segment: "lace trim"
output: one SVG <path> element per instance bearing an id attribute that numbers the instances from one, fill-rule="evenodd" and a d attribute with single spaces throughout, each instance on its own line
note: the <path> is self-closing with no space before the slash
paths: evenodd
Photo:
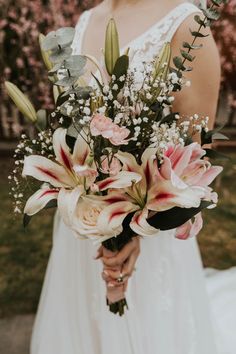
<path id="1" fill-rule="evenodd" d="M 199 8 L 194 5 L 190 3 L 182 3 L 169 12 L 169 13 L 149 28 L 142 34 L 138 36 L 132 40 L 123 47 L 121 51 L 123 52 L 126 48 L 130 47 L 134 50 L 144 50 L 147 43 L 154 45 L 160 41 L 160 37 L 166 34 L 165 41 L 170 41 L 174 35 L 176 31 L 183 21 L 191 14 L 195 12 L 200 12 Z M 81 53 L 82 45 L 83 40 L 86 29 L 89 24 L 89 20 L 93 9 L 85 11 L 80 17 L 76 26 L 75 38 L 72 45 L 73 50 L 77 54 Z"/>

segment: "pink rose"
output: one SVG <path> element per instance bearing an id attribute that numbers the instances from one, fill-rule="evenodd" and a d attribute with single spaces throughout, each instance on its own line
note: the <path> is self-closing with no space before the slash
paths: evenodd
<path id="1" fill-rule="evenodd" d="M 117 146 L 120 145 L 127 144 L 129 140 L 125 140 L 128 136 L 130 133 L 129 129 L 128 129 L 124 127 L 120 127 L 117 125 L 113 123 L 111 119 L 101 114 L 96 113 L 98 114 L 95 114 L 90 124 L 90 129 L 91 133 L 93 136 L 97 136 L 101 135 L 105 138 L 109 139 L 112 144 Z"/>
<path id="2" fill-rule="evenodd" d="M 101 158 L 102 162 L 102 171 L 107 174 L 113 175 L 113 176 L 117 174 L 121 169 L 121 164 L 119 160 L 115 157 L 114 156 L 110 164 L 108 162 L 108 158 L 106 156 L 102 156 Z"/>
<path id="3" fill-rule="evenodd" d="M 113 125 L 114 125 L 111 119 L 101 114 L 97 114 L 99 113 L 95 114 L 90 124 L 91 135 L 96 136 L 101 135 L 105 138 L 109 138 L 112 136 L 113 132 Z"/>
<path id="4" fill-rule="evenodd" d="M 114 145 L 124 145 L 128 144 L 128 140 L 125 140 L 128 136 L 130 133 L 129 129 L 128 129 L 124 127 L 119 127 L 119 126 L 114 124 L 113 127 L 112 133 L 112 137 L 109 138 L 110 142 Z"/>

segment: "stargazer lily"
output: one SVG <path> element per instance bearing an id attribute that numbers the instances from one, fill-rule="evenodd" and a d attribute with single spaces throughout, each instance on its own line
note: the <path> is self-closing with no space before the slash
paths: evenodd
<path id="1" fill-rule="evenodd" d="M 82 186 L 83 191 L 93 183 L 97 175 L 97 171 L 93 163 L 88 166 L 87 162 L 90 156 L 90 149 L 88 145 L 80 135 L 78 135 L 72 154 L 66 142 L 66 129 L 59 128 L 54 132 L 53 139 L 53 146 L 56 162 L 42 156 L 36 155 L 27 156 L 24 161 L 23 176 L 31 176 L 40 181 L 47 183 L 48 187 L 43 187 L 30 197 L 26 204 L 24 212 L 29 215 L 33 215 L 46 206 L 49 201 L 53 199 L 57 199 L 59 194 L 67 190 L 71 192 L 77 190 L 77 186 Z M 57 203 L 60 210 L 61 208 L 61 203 Z M 81 193 L 81 189 L 78 193 Z"/>
<path id="2" fill-rule="evenodd" d="M 85 140 L 79 134 L 72 153 L 66 142 L 66 129 L 59 128 L 54 132 L 53 139 L 53 146 L 56 162 L 45 157 L 37 155 L 27 156 L 24 161 L 23 176 L 31 176 L 40 181 L 45 182 L 42 188 L 41 188 L 28 199 L 24 211 L 28 215 L 33 215 L 45 207 L 52 199 L 57 199 L 58 203 L 58 208 L 66 224 L 71 227 L 79 224 L 75 222 L 75 218 L 79 217 L 76 211 L 80 198 L 86 195 L 90 188 L 94 188 L 96 178 L 98 174 L 95 164 L 91 156 L 91 152 L 89 147 Z M 116 176 L 109 177 L 104 180 L 97 183 L 96 187 L 102 191 L 109 188 L 125 188 L 141 180 L 141 176 L 137 173 L 120 171 Z"/>
<path id="3" fill-rule="evenodd" d="M 110 195 L 109 191 L 105 199 L 110 205 L 103 209 L 99 217 L 98 226 L 102 232 L 112 233 L 118 223 L 122 223 L 125 217 L 131 212 L 135 212 L 130 224 L 130 226 L 135 233 L 144 236 L 148 236 L 157 234 L 158 230 L 148 224 L 147 220 L 149 211 L 159 212 L 170 209 L 176 206 L 186 208 L 199 207 L 201 200 L 205 194 L 204 188 L 197 186 L 189 186 L 177 176 L 171 167 L 171 164 L 168 158 L 165 158 L 160 168 L 158 166 L 155 149 L 147 148 L 142 156 L 142 162 L 139 166 L 134 156 L 128 153 L 120 151 L 114 156 L 120 160 L 123 165 L 123 171 L 137 173 L 143 178 L 137 183 L 123 189 L 123 194 L 121 189 L 117 194 L 113 189 Z M 109 185 L 104 187 L 109 189 Z"/>

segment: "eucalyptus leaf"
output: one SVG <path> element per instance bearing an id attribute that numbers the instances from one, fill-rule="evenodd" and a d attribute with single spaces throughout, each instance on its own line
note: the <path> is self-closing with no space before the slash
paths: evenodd
<path id="1" fill-rule="evenodd" d="M 61 46 L 65 46 L 70 44 L 71 43 L 72 43 L 75 33 L 75 29 L 72 27 L 63 27 L 65 28 L 61 28 L 56 31 L 57 39 L 59 45 Z"/>
<path id="2" fill-rule="evenodd" d="M 78 78 L 76 75 L 76 77 L 74 76 L 68 76 L 66 77 L 65 77 L 55 82 L 55 85 L 65 87 L 73 86 L 76 82 Z"/>
<path id="3" fill-rule="evenodd" d="M 58 43 L 57 38 L 56 31 L 52 31 L 48 33 L 42 41 L 41 46 L 44 51 L 54 50 L 54 49 L 58 48 Z"/>
<path id="4" fill-rule="evenodd" d="M 59 63 L 66 59 L 70 56 L 72 52 L 72 48 L 68 47 L 69 48 L 59 49 L 53 50 L 49 56 L 51 61 L 55 63 Z"/>
<path id="5" fill-rule="evenodd" d="M 181 54 L 183 57 L 185 59 L 191 62 L 196 58 L 187 52 L 183 50 L 181 50 Z"/>
<path id="6" fill-rule="evenodd" d="M 64 65 L 65 68 L 70 70 L 81 71 L 83 69 L 86 64 L 87 60 L 85 56 L 79 55 L 72 55 L 72 56 L 65 60 Z"/>
<path id="7" fill-rule="evenodd" d="M 202 10 L 205 16 L 210 20 L 218 20 L 220 17 L 220 13 L 215 10 L 211 9 L 204 9 Z"/>
<path id="8" fill-rule="evenodd" d="M 202 44 L 198 45 L 194 45 L 190 44 L 187 42 L 183 42 L 183 44 L 182 44 L 184 48 L 187 48 L 193 50 L 198 49 L 200 49 L 204 46 Z"/>
<path id="9" fill-rule="evenodd" d="M 195 31 L 192 31 L 190 28 L 190 31 L 192 35 L 192 36 L 202 38 L 204 37 L 208 37 L 210 35 L 208 34 L 205 35 L 199 32 Z"/>
<path id="10" fill-rule="evenodd" d="M 221 5 L 222 1 L 220 0 L 210 0 L 212 4 L 213 3 L 215 6 L 219 7 Z"/>
<path id="11" fill-rule="evenodd" d="M 204 27 L 206 27 L 206 23 L 205 22 L 199 15 L 195 15 L 194 18 L 195 22 L 196 22 L 200 25 Z"/>
<path id="12" fill-rule="evenodd" d="M 183 65 L 183 61 L 181 57 L 176 56 L 176 57 L 173 58 L 173 62 L 177 69 L 184 71 L 185 70 L 185 66 Z"/>
<path id="13" fill-rule="evenodd" d="M 56 63 L 51 70 L 50 69 L 48 73 L 50 74 L 54 74 L 59 70 L 63 67 L 62 66 L 61 63 Z"/>

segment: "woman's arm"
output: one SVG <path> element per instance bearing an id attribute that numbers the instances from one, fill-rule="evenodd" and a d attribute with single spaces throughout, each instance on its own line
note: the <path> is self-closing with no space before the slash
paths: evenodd
<path id="1" fill-rule="evenodd" d="M 180 113 L 182 117 L 189 117 L 196 113 L 200 116 L 209 116 L 209 128 L 211 129 L 214 124 L 217 106 L 220 83 L 220 63 L 219 54 L 214 40 L 209 28 L 204 32 L 209 33 L 209 36 L 204 38 L 199 38 L 196 40 L 196 44 L 203 44 L 203 48 L 191 52 L 192 55 L 196 56 L 195 60 L 191 63 L 186 61 L 186 66 L 193 66 L 193 71 L 185 73 L 186 78 L 191 81 L 191 87 L 184 87 L 182 91 L 175 94 L 175 100 L 173 106 L 173 110 Z M 180 27 L 173 38 L 172 45 L 172 56 L 179 56 L 183 41 L 191 42 L 193 38 L 189 30 L 190 28 L 193 30 L 197 30 L 198 26 L 191 15 Z"/>

